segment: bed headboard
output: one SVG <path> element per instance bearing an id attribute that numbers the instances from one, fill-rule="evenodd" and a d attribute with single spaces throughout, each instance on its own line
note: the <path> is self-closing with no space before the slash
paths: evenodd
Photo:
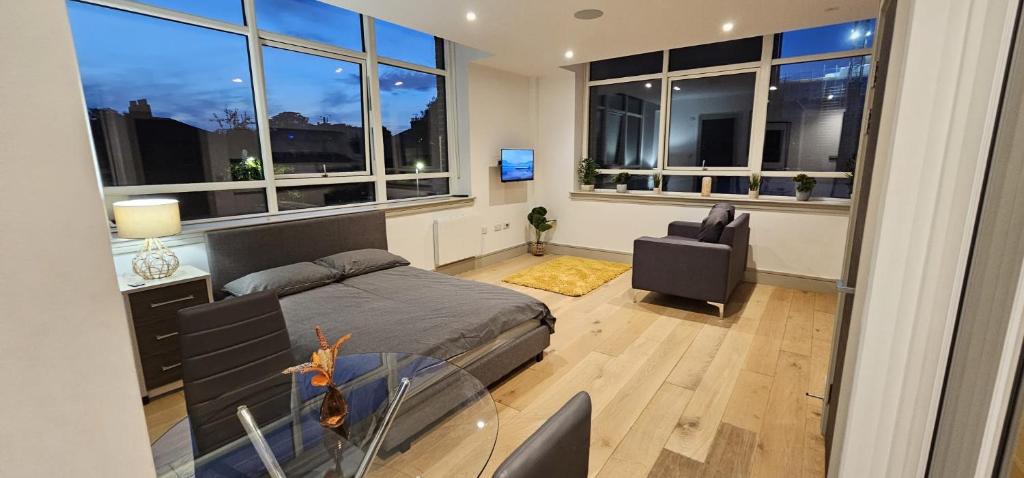
<path id="1" fill-rule="evenodd" d="M 251 273 L 271 268 L 299 262 L 312 261 L 335 253 L 366 248 L 387 249 L 385 214 L 382 210 L 243 227 L 209 232 L 206 235 L 206 245 L 213 290 L 216 299 L 225 296 L 221 290 L 226 283 Z"/>

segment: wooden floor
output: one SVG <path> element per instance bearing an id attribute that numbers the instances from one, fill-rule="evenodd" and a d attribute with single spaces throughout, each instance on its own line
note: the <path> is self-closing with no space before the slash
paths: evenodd
<path id="1" fill-rule="evenodd" d="M 556 330 L 544 360 L 521 370 L 491 389 L 500 418 L 498 443 L 483 476 L 490 476 L 497 465 L 574 394 L 585 389 L 593 400 L 590 476 L 602 477 L 747 477 L 817 477 L 825 475 L 824 443 L 819 431 L 822 395 L 826 377 L 836 296 L 744 283 L 734 295 L 725 319 L 717 318 L 713 307 L 697 302 L 641 293 L 634 304 L 629 272 L 579 299 L 503 283 L 500 278 L 553 257 L 522 256 L 461 275 L 466 278 L 501 285 L 536 297 L 549 305 L 557 318 Z M 145 407 L 152 440 L 184 416 L 183 395 L 179 392 L 156 400 Z"/>

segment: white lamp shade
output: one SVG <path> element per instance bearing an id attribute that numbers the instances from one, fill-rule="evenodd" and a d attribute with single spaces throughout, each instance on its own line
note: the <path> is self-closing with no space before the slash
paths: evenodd
<path id="1" fill-rule="evenodd" d="M 113 203 L 113 211 L 118 237 L 130 239 L 145 239 L 156 238 L 173 235 L 181 232 L 181 226 L 178 201 L 173 199 L 138 199 L 117 202 Z"/>

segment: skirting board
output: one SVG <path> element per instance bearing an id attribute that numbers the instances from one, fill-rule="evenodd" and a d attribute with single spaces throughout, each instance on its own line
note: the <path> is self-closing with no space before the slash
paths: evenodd
<path id="1" fill-rule="evenodd" d="M 744 281 L 814 292 L 836 292 L 835 280 L 780 272 L 751 269 L 746 269 Z M 569 255 L 609 261 L 631 263 L 633 258 L 631 253 L 585 247 L 551 243 L 547 243 L 547 250 L 554 254 Z"/>
<path id="2" fill-rule="evenodd" d="M 467 272 L 494 264 L 498 262 L 520 256 L 527 253 L 527 246 L 525 243 L 497 251 L 438 267 L 435 271 L 450 275 L 455 275 Z"/>

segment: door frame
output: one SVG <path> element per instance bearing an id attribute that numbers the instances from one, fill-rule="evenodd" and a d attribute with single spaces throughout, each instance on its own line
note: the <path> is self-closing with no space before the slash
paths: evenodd
<path id="1" fill-rule="evenodd" d="M 878 146 L 866 216 L 857 293 L 854 299 L 830 455 L 829 476 L 922 476 L 925 470 L 955 317 L 967 262 L 1017 6 L 1017 0 L 899 0 L 896 8 L 887 89 L 879 119 Z"/>

